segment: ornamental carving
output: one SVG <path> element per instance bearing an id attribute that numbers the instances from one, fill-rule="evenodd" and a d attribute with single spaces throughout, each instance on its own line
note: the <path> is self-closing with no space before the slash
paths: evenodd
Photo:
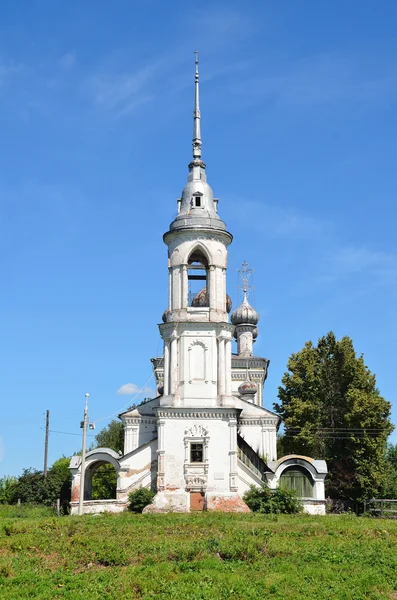
<path id="1" fill-rule="evenodd" d="M 187 476 L 186 479 L 186 483 L 188 488 L 200 488 L 206 485 L 206 478 L 201 476 L 193 475 L 191 476 Z"/>
<path id="2" fill-rule="evenodd" d="M 191 427 L 187 428 L 185 431 L 185 435 L 191 437 L 195 437 L 202 438 L 207 437 L 209 433 L 207 429 L 202 425 L 198 425 L 196 424 Z"/>

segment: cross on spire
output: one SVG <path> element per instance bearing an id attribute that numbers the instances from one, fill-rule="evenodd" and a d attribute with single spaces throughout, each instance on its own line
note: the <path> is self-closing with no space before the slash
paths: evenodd
<path id="1" fill-rule="evenodd" d="M 254 289 L 252 279 L 252 275 L 255 269 L 250 268 L 248 263 L 245 260 L 237 271 L 239 275 L 239 282 L 238 289 L 242 289 L 244 296 L 245 296 Z"/>
<path id="2" fill-rule="evenodd" d="M 200 122 L 201 114 L 200 116 L 199 93 L 199 70 L 198 51 L 195 51 L 195 90 L 194 107 L 193 116 L 194 120 L 193 133 L 193 159 L 201 159 L 201 147 L 202 143 L 201 139 Z"/>

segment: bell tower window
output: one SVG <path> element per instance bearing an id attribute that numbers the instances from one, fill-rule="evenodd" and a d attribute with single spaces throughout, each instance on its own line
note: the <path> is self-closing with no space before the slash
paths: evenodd
<path id="1" fill-rule="evenodd" d="M 195 307 L 209 307 L 208 286 L 208 278 L 209 268 L 207 259 L 199 249 L 194 251 L 193 251 L 188 260 L 188 305 Z"/>

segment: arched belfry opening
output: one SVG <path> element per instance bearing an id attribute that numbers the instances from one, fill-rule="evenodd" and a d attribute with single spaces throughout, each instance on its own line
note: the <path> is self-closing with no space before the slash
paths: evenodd
<path id="1" fill-rule="evenodd" d="M 209 307 L 209 269 L 208 260 L 200 248 L 196 248 L 190 255 L 188 262 L 188 306 L 205 307 Z"/>

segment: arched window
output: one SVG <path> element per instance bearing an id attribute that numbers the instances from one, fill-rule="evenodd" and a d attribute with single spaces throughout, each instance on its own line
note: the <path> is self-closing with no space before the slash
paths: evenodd
<path id="1" fill-rule="evenodd" d="M 313 497 L 313 487 L 314 483 L 309 472 L 305 469 L 296 465 L 285 468 L 280 478 L 279 486 L 284 488 L 296 490 L 299 497 Z"/>
<path id="2" fill-rule="evenodd" d="M 209 289 L 208 282 L 208 263 L 207 259 L 199 248 L 193 251 L 188 260 L 188 306 L 209 306 L 208 289 Z"/>

